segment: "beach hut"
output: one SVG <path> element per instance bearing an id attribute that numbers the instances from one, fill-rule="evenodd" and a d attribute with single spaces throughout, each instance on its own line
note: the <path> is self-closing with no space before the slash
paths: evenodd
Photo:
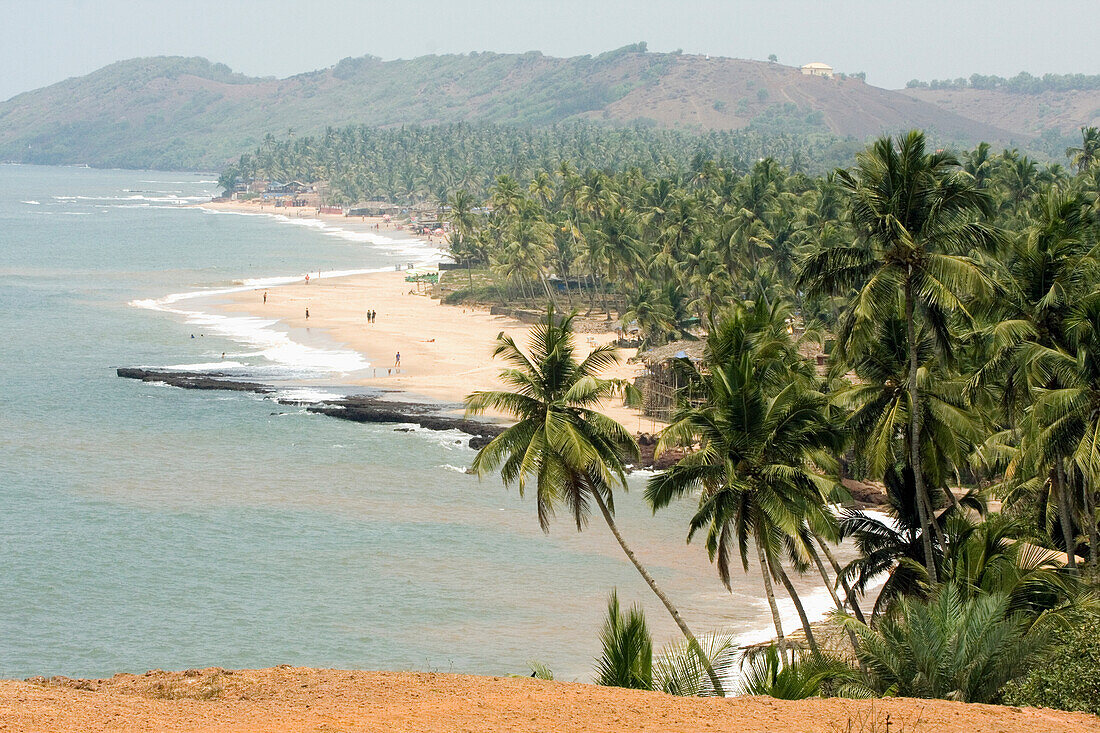
<path id="1" fill-rule="evenodd" d="M 645 415 L 661 420 L 668 421 L 676 405 L 677 392 L 686 385 L 685 379 L 675 365 L 678 360 L 687 360 L 697 365 L 702 362 L 705 342 L 700 340 L 680 340 L 651 349 L 638 355 L 638 359 L 645 365 L 645 371 L 635 379 L 635 385 L 642 394 L 643 401 L 642 410 Z"/>

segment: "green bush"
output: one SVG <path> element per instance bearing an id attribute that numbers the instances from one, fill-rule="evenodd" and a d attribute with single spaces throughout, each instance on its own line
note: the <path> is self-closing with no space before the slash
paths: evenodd
<path id="1" fill-rule="evenodd" d="M 1057 642 L 1050 656 L 1031 670 L 1027 675 L 1006 685 L 1002 691 L 1003 703 L 1021 706 L 1043 707 L 1100 714 L 1100 616 L 1092 615 L 1070 629 L 1057 631 Z"/>

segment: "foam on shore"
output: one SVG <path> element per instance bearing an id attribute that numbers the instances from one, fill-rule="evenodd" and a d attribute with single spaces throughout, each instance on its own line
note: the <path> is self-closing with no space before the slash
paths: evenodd
<path id="1" fill-rule="evenodd" d="M 378 231 L 360 230 L 333 225 L 332 220 L 309 217 L 293 217 L 280 213 L 261 211 L 244 211 L 201 207 L 202 211 L 212 214 L 230 215 L 252 217 L 265 217 L 281 224 L 304 227 L 315 230 L 328 236 L 351 242 L 370 245 L 372 249 L 385 253 L 414 258 L 419 262 L 426 264 L 437 264 L 446 254 L 445 250 L 421 239 L 412 236 L 402 237 L 392 237 Z"/>
<path id="2" fill-rule="evenodd" d="M 190 371 L 219 371 L 240 369 L 257 378 L 282 379 L 308 379 L 336 375 L 342 376 L 368 368 L 371 364 L 358 352 L 348 349 L 327 349 L 300 343 L 291 339 L 288 333 L 277 328 L 278 320 L 248 316 L 230 316 L 176 307 L 176 303 L 200 298 L 276 286 L 275 281 L 284 281 L 277 284 L 300 281 L 300 277 L 285 278 L 267 278 L 267 285 L 242 285 L 237 287 L 172 294 L 160 299 L 133 300 L 131 306 L 182 316 L 187 324 L 202 328 L 206 332 L 225 337 L 256 350 L 256 354 L 272 365 L 268 368 L 248 366 L 240 362 L 213 362 L 183 366 Z"/>
<path id="3" fill-rule="evenodd" d="M 195 308 L 184 308 L 181 304 L 194 300 L 282 286 L 301 282 L 307 273 L 234 280 L 230 286 L 173 293 L 158 299 L 139 299 L 128 302 L 130 306 L 179 315 L 188 323 L 256 350 L 251 356 L 263 357 L 269 365 L 247 365 L 231 366 L 225 362 L 207 363 L 201 371 L 238 370 L 256 379 L 311 379 L 336 376 L 341 377 L 367 369 L 372 365 L 361 353 L 350 349 L 317 347 L 294 341 L 285 330 L 278 327 L 279 320 L 245 315 L 222 315 Z M 329 236 L 363 244 L 382 253 L 410 258 L 420 264 L 435 264 L 443 257 L 444 251 L 416 237 L 393 238 L 379 233 L 345 229 L 314 218 L 292 218 L 281 214 L 231 211 L 202 208 L 203 212 L 267 217 L 279 223 L 307 227 Z M 325 271 L 324 278 L 331 278 L 392 271 L 391 267 Z"/>

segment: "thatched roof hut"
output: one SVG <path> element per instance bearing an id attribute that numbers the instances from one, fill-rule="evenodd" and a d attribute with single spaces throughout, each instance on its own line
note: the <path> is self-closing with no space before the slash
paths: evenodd
<path id="1" fill-rule="evenodd" d="M 685 358 L 695 363 L 702 362 L 705 342 L 700 340 L 679 340 L 642 352 L 636 358 L 647 366 L 645 372 L 635 379 L 635 385 L 643 395 L 642 411 L 645 415 L 661 420 L 668 421 L 676 404 L 676 393 L 683 385 L 683 377 L 672 367 L 676 360 Z"/>

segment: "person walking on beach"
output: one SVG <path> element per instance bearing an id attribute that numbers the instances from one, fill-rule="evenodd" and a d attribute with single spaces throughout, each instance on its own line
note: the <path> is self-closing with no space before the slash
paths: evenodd
<path id="1" fill-rule="evenodd" d="M 308 285 L 310 280 L 310 275 L 307 273 L 305 276 L 305 284 Z"/>
<path id="2" fill-rule="evenodd" d="M 307 320 L 308 321 L 310 316 L 308 306 L 305 310 L 305 320 Z"/>
<path id="3" fill-rule="evenodd" d="M 399 368 L 401 364 L 401 357 L 400 352 L 397 352 L 395 358 L 395 368 Z"/>
<path id="4" fill-rule="evenodd" d="M 370 322 L 373 324 L 376 320 L 376 311 L 372 310 L 371 311 L 371 315 Z"/>
<path id="5" fill-rule="evenodd" d="M 267 291 L 264 291 L 263 296 L 263 303 L 266 304 L 267 300 L 267 295 L 268 295 Z"/>

